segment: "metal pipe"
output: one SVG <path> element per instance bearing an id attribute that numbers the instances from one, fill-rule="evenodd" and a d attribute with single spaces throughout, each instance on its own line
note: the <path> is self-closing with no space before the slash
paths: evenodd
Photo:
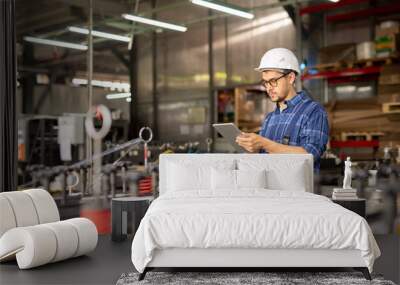
<path id="1" fill-rule="evenodd" d="M 302 19 L 300 13 L 300 4 L 295 5 L 295 15 L 296 35 L 296 51 L 298 60 L 300 63 L 303 62 L 302 47 Z M 302 87 L 302 81 L 300 76 L 297 76 L 296 81 L 296 91 L 301 91 Z"/>
<path id="2" fill-rule="evenodd" d="M 129 51 L 129 63 L 130 61 L 129 68 L 130 89 L 131 95 L 131 101 L 129 104 L 130 117 L 129 126 L 129 132 L 128 136 L 130 139 L 136 137 L 139 129 L 138 120 L 138 110 L 137 106 L 138 106 L 137 100 L 138 96 L 137 95 L 138 91 L 137 80 L 137 38 L 133 42 L 132 47 Z"/>
<path id="3" fill-rule="evenodd" d="M 328 44 L 328 36 L 327 25 L 326 14 L 324 14 L 323 17 L 323 24 L 322 41 L 323 47 L 326 47 Z M 328 82 L 327 80 L 323 80 L 323 98 L 321 98 L 323 103 L 327 104 L 329 101 Z"/>
<path id="4" fill-rule="evenodd" d="M 88 83 L 87 81 L 89 103 L 88 105 L 89 109 L 92 105 L 93 101 L 93 90 L 92 86 L 93 72 L 93 38 L 92 34 L 93 26 L 93 0 L 89 0 L 89 22 L 88 27 L 89 31 L 88 36 L 88 73 L 87 78 L 88 76 Z"/>
<path id="5" fill-rule="evenodd" d="M 152 86 L 153 92 L 152 96 L 153 102 L 152 107 L 153 105 L 153 124 L 152 128 L 154 133 L 155 138 L 158 138 L 158 96 L 157 91 L 158 93 L 157 86 L 157 34 L 155 31 L 152 34 Z M 152 0 L 152 8 L 156 9 L 157 0 Z M 152 16 L 153 19 L 156 19 L 156 13 L 154 12 Z"/>
<path id="6" fill-rule="evenodd" d="M 116 191 L 115 186 L 116 186 L 115 181 L 115 172 L 113 171 L 116 171 L 112 169 L 109 175 L 110 187 L 111 195 L 114 199 Z"/>
<path id="7" fill-rule="evenodd" d="M 226 82 L 225 81 L 226 86 L 228 86 L 232 84 L 232 67 L 231 69 L 232 64 L 230 63 L 229 54 L 230 53 L 229 46 L 229 35 L 228 18 L 225 18 L 224 21 L 224 30 L 225 50 L 225 64 Z M 216 112 L 214 113 L 217 113 L 217 109 Z"/>
<path id="8" fill-rule="evenodd" d="M 215 121 L 215 115 L 214 117 L 215 110 L 215 106 L 214 85 L 214 76 L 213 55 L 213 21 L 209 21 L 208 24 L 208 63 L 209 85 L 209 123 L 209 137 L 213 137 L 214 131 L 212 125 Z M 212 10 L 208 10 L 209 16 L 212 16 L 213 14 Z"/>
<path id="9" fill-rule="evenodd" d="M 91 160 L 87 159 L 76 163 L 68 167 L 72 169 L 77 168 L 88 165 L 91 165 L 93 161 L 101 158 L 112 153 L 123 150 L 124 149 L 137 144 L 143 141 L 141 138 L 137 138 L 116 146 L 105 151 L 92 156 Z"/>
<path id="10" fill-rule="evenodd" d="M 93 25 L 93 0 L 88 0 L 89 6 L 89 15 L 88 27 L 89 31 L 88 36 L 88 40 L 87 63 L 87 75 L 88 83 L 87 81 L 88 95 L 88 110 L 93 104 L 93 88 L 92 84 L 93 74 L 93 39 L 92 35 Z M 87 134 L 86 138 L 87 152 L 87 160 L 92 162 L 93 142 L 91 138 Z M 93 181 L 93 167 L 90 167 L 87 172 L 88 176 L 87 182 L 90 186 Z"/>
<path id="11" fill-rule="evenodd" d="M 134 36 L 135 22 L 132 22 L 131 41 L 128 46 L 129 50 L 129 59 L 130 63 L 129 68 L 130 90 L 131 94 L 131 102 L 129 103 L 130 119 L 129 132 L 128 136 L 130 139 L 136 137 L 139 129 L 138 120 L 138 110 L 137 105 L 138 107 L 137 101 L 138 97 L 137 92 L 138 94 L 138 81 L 137 50 L 137 40 Z M 135 14 L 139 11 L 139 0 L 136 0 L 135 3 L 134 10 Z"/>

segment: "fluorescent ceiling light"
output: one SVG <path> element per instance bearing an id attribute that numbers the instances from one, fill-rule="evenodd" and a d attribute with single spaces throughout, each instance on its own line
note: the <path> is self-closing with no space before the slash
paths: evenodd
<path id="1" fill-rule="evenodd" d="M 349 85 L 351 86 L 337 86 L 336 88 L 336 92 L 341 93 L 351 93 L 356 91 L 356 86 Z"/>
<path id="2" fill-rule="evenodd" d="M 113 99 L 118 99 L 129 98 L 131 97 L 131 93 L 129 92 L 127 93 L 118 93 L 110 94 L 106 95 L 106 98 L 110 100 Z"/>
<path id="3" fill-rule="evenodd" d="M 331 2 L 339 2 L 341 0 L 328 0 Z"/>
<path id="4" fill-rule="evenodd" d="M 150 25 L 181 32 L 185 32 L 187 31 L 187 27 L 168 23 L 151 19 L 137 16 L 129 14 L 122 14 L 122 17 L 128 20 L 135 22 L 137 22 Z"/>
<path id="5" fill-rule="evenodd" d="M 118 35 L 104 32 L 92 30 L 92 35 L 98 37 L 114 40 L 125 42 L 130 42 L 130 38 L 125 36 Z M 88 35 L 89 33 L 89 29 L 71 26 L 72 27 L 68 27 L 67 30 L 73 32 Z"/>
<path id="6" fill-rule="evenodd" d="M 86 45 L 76 44 L 65 42 L 53 40 L 38 38 L 27 36 L 23 38 L 26 41 L 39 44 L 68 48 L 80 50 L 87 50 L 88 48 Z"/>
<path id="7" fill-rule="evenodd" d="M 372 87 L 370 86 L 364 86 L 356 88 L 359 89 L 356 91 L 361 92 L 370 92 L 372 91 Z"/>
<path id="8" fill-rule="evenodd" d="M 254 18 L 254 14 L 247 12 L 240 8 L 226 3 L 213 0 L 214 1 L 208 0 L 191 0 L 192 3 L 198 5 L 202 6 L 222 12 L 241 17 L 248 19 L 252 19 Z"/>
<path id="9" fill-rule="evenodd" d="M 130 90 L 130 83 L 112 81 L 98 80 L 92 80 L 92 86 L 107 88 L 114 90 L 129 92 Z M 73 78 L 72 80 L 72 84 L 77 85 L 85 85 L 89 84 L 87 79 L 79 78 Z"/>

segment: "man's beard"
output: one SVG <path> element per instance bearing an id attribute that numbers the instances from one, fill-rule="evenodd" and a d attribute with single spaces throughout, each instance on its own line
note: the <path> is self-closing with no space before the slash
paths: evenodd
<path id="1" fill-rule="evenodd" d="M 280 103 L 285 101 L 288 95 L 288 92 L 285 94 L 286 95 L 281 97 L 277 95 L 277 93 L 274 94 L 274 100 L 269 94 L 268 96 L 272 102 L 276 103 Z M 283 93 L 282 91 L 281 95 Z"/>
<path id="2" fill-rule="evenodd" d="M 277 95 L 273 98 L 269 95 L 268 94 L 269 99 L 273 102 L 275 103 L 279 103 L 285 101 L 285 99 L 278 96 Z"/>

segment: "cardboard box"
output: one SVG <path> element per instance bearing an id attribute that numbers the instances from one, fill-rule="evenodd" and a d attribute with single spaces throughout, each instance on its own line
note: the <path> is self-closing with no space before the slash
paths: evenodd
<path id="1" fill-rule="evenodd" d="M 323 64 L 328 63 L 333 63 L 341 61 L 354 61 L 356 58 L 356 45 L 352 43 L 348 43 L 350 44 L 341 44 L 333 45 L 321 48 L 319 51 L 319 63 Z"/>
<path id="2" fill-rule="evenodd" d="M 385 65 L 383 66 L 382 67 L 379 79 L 379 84 L 382 85 L 387 85 L 400 84 L 400 64 L 393 64 L 389 65 Z"/>
<path id="3" fill-rule="evenodd" d="M 376 53 L 375 50 L 375 43 L 371 41 L 368 41 L 364 42 L 357 44 L 356 49 L 357 58 L 358 60 L 362 60 L 374 58 Z"/>
<path id="4" fill-rule="evenodd" d="M 388 85 L 378 85 L 378 96 L 380 96 L 382 94 L 395 94 L 400 92 L 400 84 L 392 84 Z"/>
<path id="5" fill-rule="evenodd" d="M 383 65 L 381 70 L 381 74 L 383 75 L 392 74 L 399 74 L 400 72 L 400 64 L 386 64 L 388 65 Z"/>
<path id="6" fill-rule="evenodd" d="M 377 26 L 375 30 L 375 37 L 377 38 L 386 36 L 391 35 L 398 33 L 400 33 L 400 28 L 398 25 L 396 28 L 396 26 L 385 28 L 383 28 L 379 26 Z"/>
<path id="7" fill-rule="evenodd" d="M 385 94 L 378 94 L 378 102 L 381 103 L 389 103 L 400 102 L 400 91 L 399 93 Z"/>
<path id="8" fill-rule="evenodd" d="M 381 75 L 379 78 L 379 84 L 383 85 L 400 84 L 400 72 L 399 74 L 395 74 Z"/>
<path id="9" fill-rule="evenodd" d="M 400 51 L 400 34 L 398 33 L 396 34 L 387 35 L 380 37 L 376 37 L 375 41 L 375 45 L 376 53 L 378 58 L 380 53 L 391 53 L 396 51 Z"/>

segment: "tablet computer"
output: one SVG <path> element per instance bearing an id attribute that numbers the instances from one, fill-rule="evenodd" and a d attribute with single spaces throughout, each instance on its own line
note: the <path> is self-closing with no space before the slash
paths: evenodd
<path id="1" fill-rule="evenodd" d="M 231 123 L 222 123 L 218 124 L 213 124 L 213 126 L 234 148 L 237 152 L 243 153 L 247 153 L 249 151 L 247 151 L 242 147 L 236 143 L 236 137 L 241 134 L 241 132 L 235 124 Z"/>

